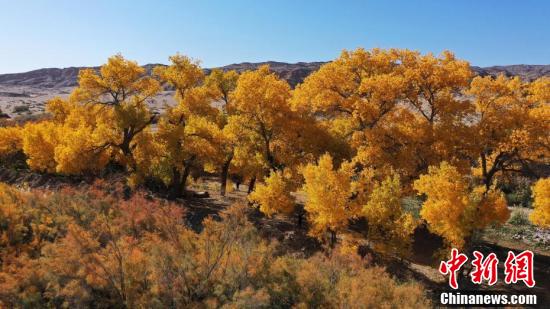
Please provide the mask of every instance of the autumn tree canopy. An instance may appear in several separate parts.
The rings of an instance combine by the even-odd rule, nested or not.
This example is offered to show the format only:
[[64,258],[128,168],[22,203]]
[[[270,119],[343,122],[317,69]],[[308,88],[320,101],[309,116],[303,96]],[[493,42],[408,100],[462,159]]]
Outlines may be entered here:
[[421,216],[428,224],[431,230],[440,235],[453,246],[460,248],[464,246],[466,238],[470,237],[476,229],[481,229],[493,223],[503,223],[507,221],[510,215],[502,193],[494,189],[488,192],[482,187],[471,188],[467,180],[460,174],[456,168],[446,162],[442,162],[440,166],[431,166],[427,173],[414,182],[414,187],[419,193],[425,195],[426,199],[421,210]]
[[[20,156],[22,164],[36,172],[66,175],[99,175],[107,171],[122,173],[133,190],[145,185],[173,199],[185,196],[191,178],[219,175],[221,196],[225,196],[229,175],[249,182],[249,203],[268,216],[299,214],[308,220],[309,234],[332,243],[362,222],[370,245],[391,254],[403,254],[410,245],[411,235],[418,224],[425,223],[431,231],[443,237],[449,245],[465,247],[476,232],[490,225],[504,223],[509,215],[500,187],[514,175],[523,175],[534,181],[546,178],[549,154],[550,78],[529,81],[502,76],[475,76],[467,62],[456,58],[451,52],[434,55],[403,49],[359,49],[343,52],[337,59],[323,65],[294,89],[267,66],[244,72],[213,70],[207,75],[197,60],[178,54],[170,57],[170,65],[156,67],[151,72],[120,55],[113,56],[99,69],[86,69],[79,72],[78,85],[68,99],[54,98],[47,103],[47,116],[34,121],[0,128],[0,159]],[[535,209],[531,217],[536,224],[545,226],[544,179],[533,187]],[[149,104],[161,90],[174,91],[175,103],[155,113]],[[403,208],[403,198],[416,198],[421,205],[419,221]]]
[[502,75],[496,78],[488,77],[477,77],[472,80],[470,88],[467,93],[474,96],[475,122],[473,126],[472,142],[478,162],[479,172],[486,187],[489,188],[494,182],[495,177],[510,173],[529,172],[531,164],[535,162],[548,163],[549,152],[548,145],[550,141],[547,133],[550,129],[548,119],[549,113],[547,92],[550,92],[550,82],[544,78],[530,84],[522,82],[518,77],[512,78],[507,78]]
[[204,75],[202,69],[196,61],[184,56],[177,55],[170,57],[172,64],[166,67],[159,67],[155,69],[155,74],[159,76],[162,80],[175,88],[177,105],[173,107],[168,107],[166,112],[161,118],[158,124],[158,130],[155,135],[155,141],[158,145],[158,166],[153,166],[154,173],[169,185],[171,197],[178,197],[185,194],[187,181],[192,168],[201,168],[205,163],[210,162],[220,155],[216,145],[220,145],[221,131],[216,122],[218,115],[218,110],[211,105],[213,98],[208,88],[203,85]]
[[463,145],[466,124],[461,121],[469,110],[469,102],[463,102],[455,95],[467,87],[472,74],[467,62],[456,59],[452,53],[446,52],[439,57],[406,50],[358,49],[354,51],[344,51],[338,59],[321,67],[318,71],[307,77],[294,93],[293,102],[296,109],[309,111],[318,117],[319,121],[324,122],[336,136],[347,143],[350,151],[346,159],[352,159],[360,166],[376,167],[378,173],[385,175],[392,169],[397,169],[407,182],[414,179],[430,165],[436,164],[442,160],[459,160],[466,150]]
[[103,147],[112,147],[117,151],[116,156],[121,156],[121,160],[132,170],[137,170],[134,154],[135,149],[140,146],[136,143],[138,135],[148,129],[156,117],[150,110],[146,102],[160,91],[160,83],[146,74],[145,69],[133,61],[126,60],[119,54],[108,59],[107,63],[100,68],[99,73],[92,69],[84,69],[79,74],[78,81],[79,85],[71,95],[70,99],[78,104],[102,106],[102,111],[99,112],[96,120],[100,126],[98,133],[104,141]]
[[534,210],[531,214],[530,218],[533,223],[539,226],[547,228],[550,227],[550,178],[545,178],[537,181],[533,187]]

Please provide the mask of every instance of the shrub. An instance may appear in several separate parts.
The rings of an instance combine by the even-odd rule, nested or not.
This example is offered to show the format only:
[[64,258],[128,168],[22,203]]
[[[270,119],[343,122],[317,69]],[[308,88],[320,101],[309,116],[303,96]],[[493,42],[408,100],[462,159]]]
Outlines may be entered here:
[[27,105],[16,105],[18,106],[14,106],[13,111],[15,113],[19,113],[30,112],[30,107]]
[[249,195],[248,199],[252,202],[258,203],[260,211],[268,216],[272,216],[275,213],[291,214],[295,207],[295,203],[293,198],[290,194],[291,191],[288,182],[284,177],[281,172],[271,172],[270,176],[265,178],[265,184],[261,183],[257,185],[253,192]]
[[520,210],[514,210],[516,211],[512,211],[512,213],[511,217],[508,222],[510,224],[517,226],[526,226],[530,225],[530,222],[528,216],[524,211]]
[[499,186],[504,193],[508,205],[526,207],[531,207],[532,201],[531,196],[532,194],[531,189],[532,181],[524,177],[516,176],[504,182]]
[[426,298],[423,290],[419,285],[411,283],[400,284],[390,277],[381,267],[366,267],[365,262],[356,255],[351,255],[335,250],[330,257],[319,254],[307,259],[299,259],[284,257],[277,259],[271,270],[270,276],[273,282],[271,288],[278,293],[272,294],[271,307],[283,307],[287,304],[292,304],[299,308],[426,308],[431,305]]
[[550,178],[545,178],[537,181],[533,188],[534,210],[531,214],[530,218],[533,223],[538,226],[546,228],[550,228]]
[[235,205],[221,212],[219,219],[208,218],[204,221],[202,233],[196,233],[185,225],[182,208],[177,205],[150,198],[140,192],[126,199],[122,190],[109,188],[107,184],[99,183],[88,189],[65,189],[54,192],[44,191],[24,192],[0,183],[0,307],[223,307],[231,308],[254,307],[347,307],[361,304],[367,307],[425,307],[429,305],[420,286],[411,283],[399,284],[380,268],[369,267],[358,255],[341,253],[336,249],[331,257],[316,255],[308,259],[276,254],[276,244],[261,239],[254,226],[247,218],[247,206]]
[[412,215],[414,219],[420,219],[420,211],[422,207],[422,203],[423,203],[421,199],[415,196],[407,196],[402,199],[402,203],[403,209],[406,213],[410,213]]
[[427,221],[429,229],[433,232],[445,238],[448,244],[457,247],[463,247],[469,237],[476,231],[491,225],[503,224],[508,220],[510,215],[504,198],[499,190],[492,189],[488,190],[482,186],[471,188],[466,177],[462,177],[457,168],[443,161],[439,166],[430,166],[427,173],[414,182],[414,188],[421,194],[425,194],[427,198],[422,207],[420,214],[423,219]]
[[21,151],[22,147],[22,140],[21,131],[20,127],[16,126],[11,126],[9,127],[0,127],[0,157],[7,156],[15,153]]

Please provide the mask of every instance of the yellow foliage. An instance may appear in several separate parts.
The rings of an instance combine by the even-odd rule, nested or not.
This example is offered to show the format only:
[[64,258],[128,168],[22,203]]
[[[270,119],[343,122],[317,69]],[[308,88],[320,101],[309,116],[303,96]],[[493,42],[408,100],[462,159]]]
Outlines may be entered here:
[[[98,70],[86,69],[79,73],[79,85],[68,100],[53,98],[46,107],[52,118],[18,127],[0,127],[0,156],[22,150],[31,169],[43,172],[75,175],[101,171],[112,160],[127,167],[129,184],[135,188],[149,176],[163,181],[174,198],[185,193],[188,178],[208,172],[236,173],[242,179],[263,179],[249,197],[267,216],[294,211],[295,203],[293,193],[302,183],[306,198],[305,207],[311,228],[310,235],[320,238],[346,230],[349,220],[364,216],[368,222],[368,239],[376,250],[397,254],[406,253],[417,221],[402,209],[401,197],[413,186],[425,200],[420,213],[432,232],[442,235],[450,246],[463,247],[475,231],[507,221],[509,214],[503,194],[494,187],[495,179],[511,172],[524,172],[526,163],[549,164],[550,79],[544,78],[529,83],[513,77],[473,77],[469,64],[447,51],[438,56],[407,50],[358,49],[346,52],[311,75],[294,90],[266,66],[240,74],[214,69],[207,77],[197,61],[180,54],[170,57],[171,65],[154,68],[152,77],[136,63],[116,54]],[[20,290],[19,285],[33,286],[17,295],[40,298],[33,290],[65,299],[64,306],[83,306],[97,290],[128,307],[176,305],[192,307],[203,301],[213,306],[248,306],[254,301],[268,306],[285,305],[346,307],[362,301],[374,307],[396,304],[382,296],[366,299],[361,291],[380,292],[367,281],[381,272],[357,268],[344,273],[334,268],[335,261],[310,260],[313,266],[281,260],[271,269],[271,247],[256,239],[242,207],[224,216],[225,224],[209,218],[201,235],[171,221],[182,216],[172,214],[164,217],[145,202],[132,200],[143,211],[114,208],[93,215],[75,206],[83,201],[64,203],[76,218],[64,213],[55,217],[42,210],[33,212],[24,200],[37,198],[0,185],[0,261],[5,262],[3,247],[10,247],[9,266],[1,265],[0,296]],[[548,228],[548,181],[544,178],[533,187],[535,209],[530,217],[534,223]],[[161,83],[175,88],[176,103],[157,118],[146,102],[161,90]],[[260,288],[253,280],[268,280],[261,272],[271,272],[277,276]],[[31,285],[39,277],[58,280],[38,287]],[[409,290],[392,288],[385,296],[400,297]],[[10,241],[25,248],[19,257],[10,256],[16,249]],[[168,229],[157,221],[174,223],[176,230]],[[26,262],[31,270],[14,276]],[[43,251],[40,244],[46,239],[53,244]],[[415,288],[412,297],[424,306]],[[70,299],[78,299],[83,302],[74,305]],[[45,260],[30,262],[38,255]],[[321,266],[330,268],[314,274]],[[107,301],[97,307],[114,305]],[[53,271],[42,268],[42,261]],[[304,298],[295,304],[296,295]]]
[[482,229],[493,224],[504,224],[510,217],[510,213],[504,194],[497,189],[493,188],[488,191],[482,186],[478,186],[472,190],[470,197],[471,203],[476,204],[476,213],[474,217],[474,221],[473,228]]
[[384,251],[392,253],[406,253],[412,240],[412,235],[417,225],[412,215],[403,211],[401,203],[401,187],[398,175],[393,177],[388,177],[380,183],[375,184],[369,197],[367,204],[362,207],[362,214],[367,218],[369,231],[368,239],[374,242],[379,251]]
[[262,305],[268,307],[347,307],[359,302],[375,307],[408,307],[423,308],[429,305],[421,287],[414,284],[399,284],[380,268],[370,266],[355,253],[343,254],[336,250],[328,257],[321,253],[309,258],[300,258],[275,251],[276,243],[267,243],[247,218],[247,205],[234,205],[221,212],[219,218],[205,218],[201,232],[197,233],[186,226],[181,206],[145,197],[141,192],[126,200],[118,189],[112,194],[106,194],[103,190],[113,191],[112,185],[99,183],[96,187],[84,190],[66,189],[49,192],[23,192],[0,183],[0,298],[3,306],[14,307],[24,304],[33,307],[61,305],[65,307],[167,307],[190,308],[210,306],[233,308]]
[[427,173],[414,182],[414,189],[427,197],[422,207],[420,215],[428,223],[430,230],[446,239],[449,244],[459,248],[463,247],[465,240],[474,230],[483,228],[490,224],[504,224],[509,217],[509,212],[505,201],[500,193],[490,191],[486,192],[483,188],[479,187],[470,191],[467,181],[456,168],[443,161],[439,167],[431,166]]
[[[212,101],[212,105],[219,107],[220,110],[216,121],[221,130],[222,138],[219,139],[216,146],[219,150],[219,157],[210,164],[212,171],[220,172],[220,195],[225,196],[228,187],[227,179],[229,175],[229,171],[238,169],[238,165],[234,163],[235,154],[238,141],[228,125],[228,117],[236,111],[231,108],[231,98],[236,87],[239,75],[235,70],[228,71],[224,71],[220,69],[214,69],[206,78],[204,82],[204,86],[210,94]],[[242,168],[240,174],[246,174]],[[246,162],[240,161],[241,164]]]
[[26,214],[24,209],[19,208],[19,204],[23,202],[25,198],[19,191],[0,182],[0,221],[3,223],[0,229],[0,253],[4,253],[5,250],[9,250],[9,245],[19,242],[29,235],[32,235],[32,231],[26,225],[26,217],[30,216],[30,214]]
[[176,87],[176,98],[178,102],[176,106],[167,108],[165,114],[159,119],[157,132],[153,135],[156,145],[150,148],[155,149],[158,154],[158,160],[150,160],[151,164],[148,172],[162,180],[170,187],[172,197],[176,197],[185,193],[187,180],[192,168],[200,168],[218,161],[222,155],[218,146],[222,143],[222,133],[217,123],[218,111],[211,105],[213,97],[209,89],[201,85],[204,75],[198,63],[184,56],[178,55],[169,58],[172,62],[171,66],[155,68],[155,73],[164,81]]
[[28,123],[23,129],[22,136],[22,147],[24,152],[27,156],[27,163],[31,169],[39,171],[52,173],[56,171],[55,152],[55,147],[59,144],[60,134],[58,126],[54,123],[50,121],[44,121],[37,123]]
[[266,170],[280,168],[282,163],[291,161],[291,157],[287,157],[281,154],[289,147],[291,136],[296,136],[297,132],[293,130],[293,114],[290,108],[289,100],[290,96],[290,87],[287,82],[278,78],[274,73],[270,73],[268,66],[262,66],[258,70],[245,72],[239,76],[236,87],[232,95],[229,110],[232,115],[228,120],[228,127],[239,141],[238,147],[249,149],[247,156],[244,160],[260,155]]
[[79,85],[71,95],[71,100],[84,103],[95,103],[107,105],[118,105],[129,100],[135,99],[138,103],[143,102],[157,93],[160,89],[160,84],[155,80],[149,77],[145,76],[145,69],[139,66],[136,62],[127,60],[119,54],[109,58],[107,63],[100,68],[99,74],[93,69],[84,69],[79,72],[78,81]]
[[[271,302],[274,306],[287,303],[293,303],[295,308],[357,308],[422,308],[430,308],[430,303],[426,298],[423,290],[420,285],[412,283],[399,284],[393,279],[381,268],[368,265],[356,254],[340,254],[335,249],[329,257],[319,254],[315,255],[307,260],[293,259],[286,257],[275,259],[269,276],[275,280],[276,296]],[[298,295],[294,294],[297,289]]]
[[265,179],[265,184],[257,184],[253,192],[249,195],[248,199],[252,202],[258,203],[260,207],[260,211],[270,217],[275,213],[279,213],[288,214],[292,213],[295,207],[295,203],[294,199],[291,195],[291,190],[287,179],[285,179],[282,172],[278,171],[274,172],[271,172],[270,176]]
[[197,60],[195,60],[183,55],[178,54],[169,57],[171,64],[170,66],[159,66],[154,69],[154,74],[158,76],[163,81],[167,82],[177,90],[176,94],[179,99],[183,99],[186,94],[186,91],[200,85],[204,78],[204,73]]
[[365,50],[360,48],[353,51],[344,51],[338,59],[322,66],[317,72],[313,73],[294,91],[292,100],[293,108],[301,113],[310,113],[328,125],[333,134],[349,145],[353,152],[348,158],[361,165],[374,167],[380,178],[387,176],[392,169],[402,174],[406,185],[429,166],[446,160],[466,166],[469,162],[463,158],[470,154],[466,142],[469,133],[463,120],[471,109],[469,102],[457,100],[455,93],[466,87],[472,75],[468,62],[457,60],[451,52],[444,52],[441,56],[425,55],[413,51],[397,49],[384,50],[380,49]]
[[360,208],[358,204],[352,200],[353,191],[352,180],[353,171],[351,165],[347,163],[343,163],[339,169],[335,169],[330,155],[326,154],[319,159],[319,163],[316,165],[311,164],[304,167],[302,172],[305,180],[303,189],[307,195],[307,200],[304,207],[308,215],[308,218],[312,226],[310,232],[314,236],[322,238],[327,231],[335,233],[347,226],[348,220],[357,216]]
[[110,158],[110,152],[104,147],[107,143],[98,128],[97,115],[101,112],[99,106],[84,106],[56,98],[47,102],[47,108],[53,115],[54,120],[37,123],[28,123],[22,128],[21,133],[23,144],[23,150],[27,157],[27,161],[31,169],[53,173],[70,174],[80,174],[84,172],[99,171],[107,164]]
[[148,128],[136,137],[136,146],[133,152],[133,156],[137,166],[137,170],[128,177],[129,185],[134,188],[143,183],[143,182],[147,176],[151,175],[151,170],[158,166],[162,156],[162,147],[155,139],[155,134]]
[[534,209],[530,216],[530,220],[535,224],[542,227],[546,228],[550,228],[550,178],[545,178],[537,181],[535,185],[532,187],[533,195],[534,202],[533,203]]
[[15,153],[22,149],[22,135],[21,128],[17,126],[12,126],[8,127],[0,127],[0,157]]
[[472,130],[474,131],[472,143],[473,154],[479,158],[478,169],[475,173],[479,174],[488,189],[493,183],[496,177],[504,173],[517,171],[522,168],[522,162],[537,160],[548,162],[549,153],[547,146],[550,141],[547,133],[550,128],[550,124],[547,120],[550,110],[545,93],[549,84],[542,79],[530,84],[523,83],[518,77],[510,78],[501,75],[496,78],[490,77],[477,77],[473,79],[467,94],[474,96],[475,115]]
[[360,304],[366,308],[431,308],[431,303],[426,298],[424,292],[419,284],[413,283],[398,284],[380,268],[360,269],[354,276],[342,276],[339,281],[336,288],[337,298],[337,307],[342,308],[352,308]]
[[546,76],[538,79],[531,83],[530,88],[530,100],[534,102],[539,102],[544,105],[550,104],[550,77]]
[[70,100],[85,107],[91,111],[93,115],[94,131],[93,135],[98,147],[110,149],[119,162],[125,165],[132,172],[137,172],[137,163],[134,157],[133,151],[137,146],[136,137],[149,127],[155,118],[147,105],[146,101],[160,91],[160,82],[146,75],[145,69],[133,61],[126,60],[119,54],[108,59],[107,63],[100,68],[99,73],[92,69],[80,70],[78,79],[79,85],[71,95]]
[[84,172],[99,171],[113,158],[126,165],[135,173],[140,162],[136,162],[133,151],[148,149],[136,142],[146,140],[139,137],[154,120],[145,101],[158,92],[161,86],[157,81],[145,75],[145,70],[134,62],[126,60],[119,54],[109,59],[107,64],[103,65],[98,73],[92,69],[82,70],[79,74],[79,85],[72,93],[69,102],[56,97],[47,103],[47,111],[52,114],[53,120],[34,124],[28,123],[22,131],[23,149],[28,158],[27,162],[32,169],[65,174],[80,174]]
[[230,96],[236,87],[239,74],[235,70],[225,71],[219,69],[215,69],[205,78],[205,84],[213,93],[213,97],[224,102],[222,103],[226,104],[223,107],[227,113],[228,111],[228,106],[226,106],[230,104]]
[[50,113],[53,117],[54,121],[57,123],[64,123],[69,116],[72,112],[75,107],[75,104],[57,97],[46,102],[46,111]]
[[54,159],[57,163],[56,168],[56,173],[69,174],[80,174],[87,171],[93,171],[97,172],[104,168],[110,159],[109,153],[100,148],[96,149],[92,132],[89,127],[83,126],[74,129],[62,128],[57,145],[54,152]]
[[219,155],[219,149],[215,146],[220,137],[220,131],[217,125],[213,122],[204,117],[193,115],[187,116],[179,107],[174,108],[169,108],[164,116],[160,120],[158,124],[158,130],[155,135],[155,138],[160,156],[157,164],[152,166],[154,174],[172,187],[174,194],[178,195],[184,193],[186,180],[191,168],[195,167],[199,168],[210,160],[215,160]]
[[179,164],[189,157],[194,155],[198,159],[206,160],[210,158],[216,157],[217,151],[214,141],[220,138],[220,131],[216,124],[208,119],[209,118],[194,115],[186,117],[184,121],[176,122],[183,114],[176,108],[170,108],[167,113],[160,121],[158,125],[158,130],[156,134],[157,139],[161,144],[165,153],[175,165]]

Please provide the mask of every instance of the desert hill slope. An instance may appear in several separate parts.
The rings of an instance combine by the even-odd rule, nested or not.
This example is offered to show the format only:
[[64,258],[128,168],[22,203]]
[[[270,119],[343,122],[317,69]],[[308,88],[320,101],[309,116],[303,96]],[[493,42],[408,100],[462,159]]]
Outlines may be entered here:
[[[72,87],[76,86],[78,73],[83,67],[70,67],[68,68],[45,68],[22,73],[0,74],[0,85],[7,86],[30,86],[42,88],[51,88]],[[281,77],[285,79],[293,86],[303,81],[303,79],[316,70],[326,62],[309,62],[287,63],[281,62],[269,61],[267,62],[251,63],[247,62],[227,65],[220,68],[224,70],[236,70],[240,72],[255,69],[262,65],[266,64]],[[481,67],[473,66],[472,68],[478,75],[493,75],[504,74],[507,76],[519,76],[523,79],[531,81],[542,76],[550,76],[550,65],[521,65]],[[156,64],[148,64],[144,66],[149,72]],[[204,69],[208,72],[211,69]]]
[[[78,71],[85,67],[70,67],[68,68],[45,68],[22,73],[0,74],[0,111],[12,117],[44,113],[45,108],[44,103],[54,97],[67,98],[77,84]],[[220,68],[224,70],[235,70],[239,72],[255,69],[264,64],[270,65],[271,70],[287,81],[293,87],[302,82],[308,75],[317,70],[324,62],[307,62],[289,63],[270,61],[266,62],[252,63],[247,62],[228,65]],[[509,65],[511,66],[471,67],[478,75],[493,75],[504,74],[508,76],[519,76],[523,79],[530,81],[543,76],[550,76],[550,65]],[[148,102],[152,109],[159,112],[163,110],[165,106],[174,104],[173,93],[172,89],[165,89]],[[148,64],[143,67],[150,73],[157,64]],[[212,69],[205,69],[206,74]]]

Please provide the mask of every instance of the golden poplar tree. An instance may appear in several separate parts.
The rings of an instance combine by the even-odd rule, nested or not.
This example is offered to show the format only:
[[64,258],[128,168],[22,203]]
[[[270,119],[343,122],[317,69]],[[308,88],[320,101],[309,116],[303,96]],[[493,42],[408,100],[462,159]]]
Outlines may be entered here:
[[[293,106],[299,111],[309,111],[328,126],[333,134],[349,146],[348,159],[353,159],[357,167],[374,166],[379,174],[386,177],[392,168],[399,171],[403,176],[403,180],[408,183],[431,165],[436,164],[445,159],[468,164],[464,158],[468,148],[462,144],[467,131],[462,119],[469,111],[469,103],[460,100],[454,96],[467,86],[472,73],[467,62],[456,59],[449,51],[437,57],[407,50],[392,49],[388,50],[376,49],[370,50],[358,49],[354,51],[344,51],[338,59],[323,66],[316,72],[307,77],[302,85],[298,86],[293,97]],[[342,154],[346,153],[345,149],[340,148]]]
[[533,203],[534,209],[530,216],[530,220],[536,225],[546,228],[550,228],[550,178],[546,178],[542,179],[539,179],[532,188],[533,194]]
[[550,87],[546,79],[542,79],[531,84],[522,82],[519,78],[508,78],[501,75],[496,78],[490,77],[475,77],[467,94],[472,95],[475,108],[475,121],[472,127],[474,131],[472,143],[475,155],[478,159],[478,171],[487,190],[493,185],[496,176],[512,172],[516,173],[525,171],[534,162],[548,163],[549,151],[547,146],[550,141],[547,133],[550,129],[550,125],[547,120],[550,113],[549,103],[547,98]]
[[221,132],[216,122],[219,112],[212,104],[212,95],[209,89],[203,86],[204,74],[197,61],[178,54],[170,57],[171,65],[166,67],[158,67],[154,71],[162,80],[175,88],[177,105],[167,109],[164,115],[160,118],[155,138],[158,148],[159,157],[157,164],[153,166],[153,174],[161,179],[169,186],[171,199],[185,195],[188,178],[193,168],[201,169],[205,163],[213,158],[219,157],[219,150],[216,146],[221,138]]
[[278,78],[275,74],[270,72],[268,66],[262,66],[258,70],[245,72],[239,76],[230,107],[233,111],[228,120],[230,127],[237,136],[236,137],[245,148],[253,149],[252,157],[258,154],[261,158],[265,171],[282,169],[286,158],[282,158],[282,150],[288,147],[289,136],[292,126],[292,113],[289,102],[290,94],[290,87],[287,82]]
[[0,127],[0,157],[3,157],[12,154],[21,150],[22,148],[22,143],[21,128],[17,126],[11,126],[7,127]]
[[439,166],[431,166],[427,173],[414,182],[414,189],[427,197],[423,204],[420,215],[428,224],[429,229],[433,232],[444,237],[448,244],[460,248],[464,246],[467,240],[475,230],[480,230],[491,224],[502,224],[506,222],[510,214],[505,200],[502,193],[494,188],[487,192],[483,186],[471,188],[466,178],[453,166],[443,161]]
[[402,205],[402,190],[399,177],[395,175],[392,177],[388,177],[382,181],[375,183],[368,197],[368,200],[362,208],[361,213],[368,221],[368,240],[373,242],[375,248],[379,251],[390,253],[402,254],[406,254],[410,248],[412,239],[412,235],[417,224],[411,214],[404,211]]
[[310,233],[314,236],[323,239],[327,232],[330,234],[330,242],[332,246],[336,241],[337,233],[347,227],[348,221],[358,215],[360,210],[360,205],[352,198],[354,193],[354,187],[352,181],[353,170],[351,164],[347,163],[343,163],[339,168],[335,168],[333,161],[330,155],[326,154],[319,159],[318,165],[310,164],[304,167],[302,173],[305,180],[303,190],[307,195],[307,200],[304,207],[311,225]]
[[260,211],[270,217],[274,214],[277,213],[289,214],[293,212],[295,207],[295,201],[291,194],[292,189],[289,180],[285,179],[283,173],[280,171],[272,171],[269,176],[265,178],[265,183],[258,184],[255,189],[248,197],[249,201],[259,204]]
[[205,78],[205,86],[212,91],[212,95],[215,105],[220,105],[221,113],[218,123],[223,135],[218,146],[222,156],[219,169],[220,175],[220,195],[225,196],[227,184],[227,180],[235,153],[236,141],[235,136],[227,125],[229,116],[233,114],[234,108],[233,110],[230,103],[232,94],[236,87],[239,74],[233,70],[225,72],[219,69],[215,69]]
[[146,74],[146,70],[135,62],[127,60],[120,55],[116,55],[108,59],[107,63],[100,68],[98,72],[93,69],[85,69],[80,71],[78,79],[79,85],[71,95],[70,100],[79,104],[103,106],[102,112],[97,115],[98,128],[96,134],[100,135],[103,142],[102,147],[109,147],[115,150],[115,156],[133,172],[138,168],[134,156],[134,151],[138,146],[136,142],[138,136],[149,128],[157,116],[152,113],[147,105],[147,101],[160,91],[160,83]]

